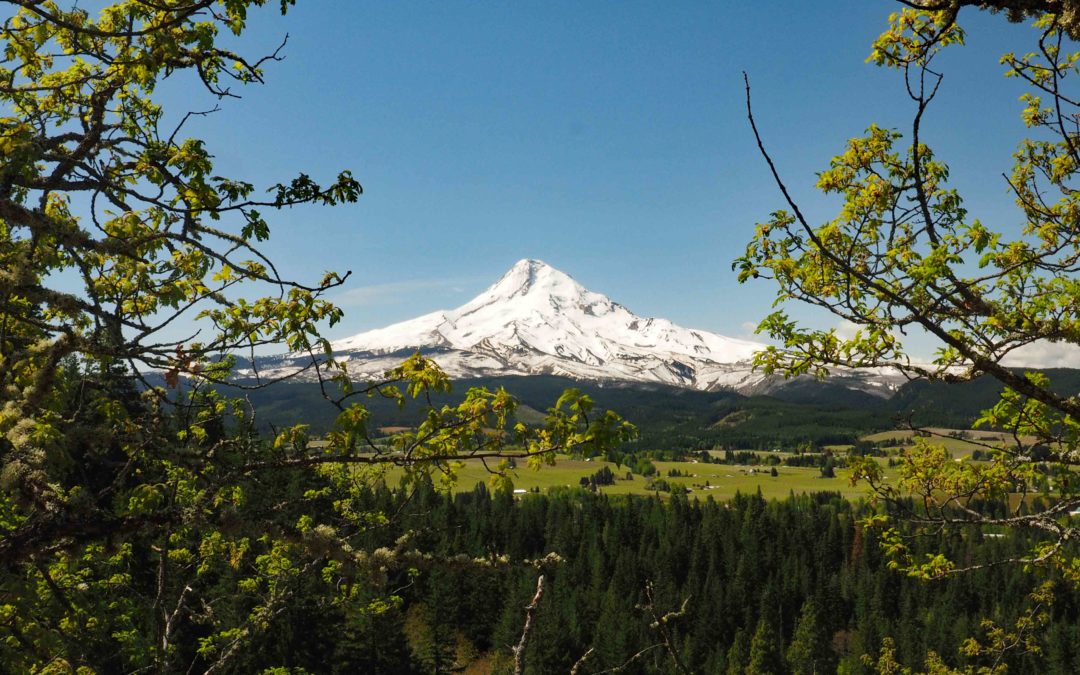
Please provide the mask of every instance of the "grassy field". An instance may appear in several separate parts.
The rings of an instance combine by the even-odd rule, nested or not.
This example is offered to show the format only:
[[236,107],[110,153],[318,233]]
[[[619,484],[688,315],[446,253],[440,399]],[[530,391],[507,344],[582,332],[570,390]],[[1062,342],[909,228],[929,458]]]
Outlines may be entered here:
[[[769,466],[750,466],[702,463],[695,461],[653,461],[658,471],[656,478],[688,488],[692,498],[729,499],[737,493],[754,493],[760,490],[765,498],[784,498],[790,495],[826,491],[837,492],[847,498],[868,497],[869,491],[865,484],[850,485],[848,470],[836,469],[836,478],[822,478],[818,468],[776,466],[777,476],[771,476]],[[609,467],[617,478],[615,484],[599,488],[606,494],[658,494],[646,487],[647,479],[641,475],[631,474],[626,466],[619,467],[606,461],[573,459],[564,456],[553,466],[546,466],[538,471],[522,468],[512,471],[511,476],[515,489],[545,492],[556,487],[578,487],[583,477],[591,476],[605,466]],[[1004,440],[1005,434],[986,431],[967,431],[971,440],[952,437],[957,430],[931,429],[936,435],[926,440],[945,446],[955,458],[969,456],[973,451]],[[490,481],[491,473],[478,461],[468,461],[458,472],[457,491],[471,491],[477,483]],[[902,440],[901,445],[889,449],[898,451],[904,446],[914,442],[914,431],[898,430],[867,435],[863,440],[878,442],[889,440]],[[828,448],[842,455],[851,446],[838,446]],[[393,482],[400,473],[391,472],[386,479]],[[669,477],[668,473],[673,470],[685,475]],[[774,453],[781,458],[788,453]],[[722,456],[723,452],[712,452],[716,456]]]
[[[978,430],[959,430],[940,428],[927,428],[931,436],[923,439],[930,443],[943,446],[956,458],[969,456],[977,449],[986,450],[990,447],[996,447],[1003,442],[1008,443],[1014,441],[1008,433],[1001,432]],[[895,430],[866,435],[863,439],[872,442],[879,442],[889,440],[901,441],[903,445],[914,444],[915,432],[908,430]],[[966,438],[958,438],[959,434],[964,434]]]
[[[661,477],[670,483],[682,485],[692,490],[691,495],[712,496],[717,499],[727,499],[739,492],[746,494],[756,492],[759,488],[765,498],[784,498],[792,493],[796,494],[825,491],[839,492],[846,497],[853,498],[868,495],[865,486],[851,486],[848,471],[837,469],[835,478],[827,479],[821,477],[819,469],[811,468],[777,466],[777,477],[770,476],[770,467],[657,461],[655,464]],[[673,469],[689,475],[688,477],[667,477],[667,472]],[[645,480],[635,477],[643,486]]]
[[[850,499],[867,495],[866,487],[862,485],[851,487],[847,471],[838,468],[834,479],[821,478],[819,469],[778,466],[776,478],[771,476],[768,467],[757,467],[689,462],[673,462],[655,461],[659,477],[673,485],[681,485],[689,488],[691,497],[727,500],[739,492],[744,494],[755,493],[759,488],[765,498],[784,498],[792,494],[826,491],[838,492]],[[601,487],[604,494],[633,494],[646,495],[657,493],[646,488],[647,478],[635,474],[627,481],[628,469],[603,461],[588,461],[560,458],[554,466],[546,466],[536,471],[521,467],[510,474],[516,489],[532,490],[537,487],[542,493],[554,487],[578,487],[582,477],[588,477],[606,465],[614,472],[617,479],[613,485]],[[466,462],[458,472],[457,491],[471,491],[478,482],[487,482],[491,474],[479,462]],[[668,478],[667,472],[673,469],[688,475]],[[392,472],[387,479],[392,481],[396,474]]]

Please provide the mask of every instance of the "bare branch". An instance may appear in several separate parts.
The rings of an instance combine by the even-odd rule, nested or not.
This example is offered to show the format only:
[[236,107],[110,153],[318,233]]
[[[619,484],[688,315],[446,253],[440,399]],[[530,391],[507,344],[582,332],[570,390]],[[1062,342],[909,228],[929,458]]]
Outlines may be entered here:
[[544,583],[545,577],[542,573],[538,578],[536,591],[529,605],[526,606],[526,617],[521,637],[518,643],[511,649],[514,657],[514,671],[515,675],[524,675],[525,669],[525,651],[534,625],[535,615],[544,591]]

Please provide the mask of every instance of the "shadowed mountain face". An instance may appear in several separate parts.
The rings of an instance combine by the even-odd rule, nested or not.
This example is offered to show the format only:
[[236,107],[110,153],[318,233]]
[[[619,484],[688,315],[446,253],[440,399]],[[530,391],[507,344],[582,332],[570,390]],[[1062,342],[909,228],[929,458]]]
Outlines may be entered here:
[[[784,385],[753,371],[750,360],[762,344],[681,327],[663,319],[641,317],[602,294],[588,290],[566,274],[542,262],[528,259],[517,262],[501,279],[469,302],[453,310],[439,311],[332,343],[336,358],[347,362],[351,374],[357,377],[377,376],[418,350],[433,359],[454,379],[515,375],[555,375],[579,380],[663,384],[709,391],[725,389],[766,394]],[[846,372],[837,377],[839,385],[885,397],[903,380],[888,373]],[[259,369],[263,375],[281,375],[295,369],[305,361],[297,355],[260,358]]]

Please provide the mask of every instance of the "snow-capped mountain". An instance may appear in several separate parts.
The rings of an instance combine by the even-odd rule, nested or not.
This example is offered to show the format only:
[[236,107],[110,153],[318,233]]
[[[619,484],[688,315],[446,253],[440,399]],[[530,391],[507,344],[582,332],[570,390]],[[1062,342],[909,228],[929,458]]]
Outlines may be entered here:
[[[765,345],[681,327],[663,319],[641,317],[599,293],[590,291],[566,274],[538,260],[521,260],[493,285],[458,309],[436,312],[331,343],[337,359],[347,361],[351,375],[376,377],[418,350],[436,361],[453,378],[507,375],[557,375],[590,380],[665,384],[705,390],[728,388],[743,391],[764,391],[770,387],[765,377],[751,369],[750,358]],[[300,358],[288,355],[260,359],[260,372],[294,369]],[[860,376],[848,385],[888,396],[892,389]]]

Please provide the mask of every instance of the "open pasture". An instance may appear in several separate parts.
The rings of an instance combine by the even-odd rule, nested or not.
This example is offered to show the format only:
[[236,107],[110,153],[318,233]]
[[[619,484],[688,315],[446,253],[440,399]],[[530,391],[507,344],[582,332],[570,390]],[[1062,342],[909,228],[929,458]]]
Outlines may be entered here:
[[[785,498],[791,494],[827,491],[839,493],[848,498],[856,498],[868,495],[865,485],[851,486],[848,471],[837,469],[835,478],[822,478],[817,468],[777,466],[777,477],[770,476],[770,467],[681,462],[655,461],[658,472],[653,478],[690,489],[690,498],[729,499],[739,492],[744,494],[755,493],[760,489],[765,498]],[[647,487],[650,479],[637,474],[630,474],[626,466],[619,467],[610,462],[560,458],[554,466],[545,466],[537,471],[522,466],[509,472],[515,488],[530,491],[536,488],[543,492],[560,487],[578,487],[582,478],[590,476],[606,465],[617,477],[613,485],[601,486],[600,491],[606,494],[667,495]],[[488,482],[492,474],[478,461],[465,461],[457,473],[457,491],[470,491],[480,482]],[[391,482],[401,474],[393,471],[386,477]],[[674,469],[683,475],[668,477],[668,472]]]

